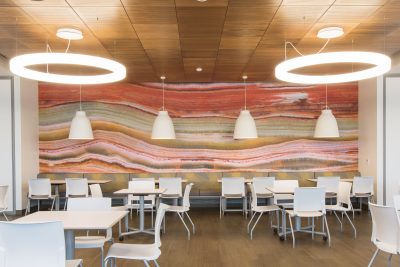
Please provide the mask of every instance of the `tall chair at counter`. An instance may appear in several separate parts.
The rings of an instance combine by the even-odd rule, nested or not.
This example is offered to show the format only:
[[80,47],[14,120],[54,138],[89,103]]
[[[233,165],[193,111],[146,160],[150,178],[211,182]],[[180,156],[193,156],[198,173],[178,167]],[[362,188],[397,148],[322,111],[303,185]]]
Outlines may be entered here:
[[174,201],[174,206],[178,205],[178,200],[183,197],[182,196],[182,178],[180,177],[160,177],[159,180],[159,188],[161,189],[165,189],[166,191],[160,196],[160,200],[165,199],[173,199]]
[[[221,185],[222,189],[220,199],[220,219],[225,212],[231,212],[240,211],[247,216],[247,199],[245,189],[245,179],[242,177],[233,178],[229,177],[223,177]],[[227,209],[227,199],[242,199],[243,203],[242,209]]]
[[66,199],[64,205],[64,211],[67,207],[68,198],[79,197],[87,197],[89,196],[88,185],[88,180],[85,178],[67,178],[65,179],[66,183],[66,196],[65,194]]
[[56,196],[51,194],[51,188],[50,179],[45,178],[33,178],[35,179],[30,179],[28,185],[28,200],[25,215],[29,212],[30,214],[30,210],[31,200],[37,200],[38,206],[38,210],[40,210],[40,201],[43,200],[50,200],[52,201],[51,210],[53,210],[54,205],[56,197]]

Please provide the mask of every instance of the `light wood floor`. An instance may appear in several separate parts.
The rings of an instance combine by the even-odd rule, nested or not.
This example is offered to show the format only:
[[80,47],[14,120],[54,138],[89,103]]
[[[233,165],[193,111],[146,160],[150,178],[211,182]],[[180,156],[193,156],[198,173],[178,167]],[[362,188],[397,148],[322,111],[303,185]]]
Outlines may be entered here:
[[[220,219],[218,209],[196,209],[189,212],[196,225],[196,233],[188,242],[186,232],[177,216],[173,214],[167,214],[167,228],[166,233],[162,235],[162,254],[158,261],[161,266],[228,266],[232,267],[257,266],[321,266],[325,267],[332,266],[367,266],[375,248],[370,240],[371,232],[371,217],[366,211],[361,215],[357,213],[355,221],[358,233],[357,239],[354,239],[352,229],[348,224],[344,224],[344,232],[340,233],[340,227],[333,215],[328,215],[328,221],[332,238],[332,248],[319,236],[312,240],[310,235],[302,233],[296,233],[296,248],[292,249],[292,240],[290,236],[286,241],[280,241],[269,227],[269,221],[266,216],[260,221],[255,230],[253,240],[249,239],[246,230],[248,220],[239,213],[230,213]],[[100,251],[95,249],[81,249],[76,251],[76,257],[83,258],[85,267],[100,266]],[[145,235],[136,235],[125,238],[124,243],[152,243],[152,237]],[[377,257],[374,266],[386,266],[387,254],[381,252]],[[131,261],[117,261],[118,266],[144,266],[143,262]],[[400,256],[393,256],[392,266],[400,266]],[[131,225],[135,225],[138,219],[134,216]],[[118,237],[117,229],[114,229],[114,236]],[[150,217],[146,217],[148,224]],[[117,243],[119,238],[115,238]]]

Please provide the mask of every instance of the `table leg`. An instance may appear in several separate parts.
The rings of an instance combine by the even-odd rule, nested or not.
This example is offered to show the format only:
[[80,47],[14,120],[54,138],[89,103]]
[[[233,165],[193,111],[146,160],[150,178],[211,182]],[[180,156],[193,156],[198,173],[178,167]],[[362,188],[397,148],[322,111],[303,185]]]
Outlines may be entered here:
[[139,229],[140,231],[144,231],[144,196],[142,195],[139,196],[140,214],[140,220]]
[[64,234],[65,234],[66,255],[66,259],[69,260],[70,260],[74,259],[75,245],[75,235],[73,230],[65,230]]
[[59,211],[60,203],[59,189],[59,185],[56,184],[55,187],[55,194],[56,198],[55,203],[56,201],[55,205],[56,211]]
[[301,229],[301,218],[296,216],[295,219],[295,229],[296,231],[300,231]]

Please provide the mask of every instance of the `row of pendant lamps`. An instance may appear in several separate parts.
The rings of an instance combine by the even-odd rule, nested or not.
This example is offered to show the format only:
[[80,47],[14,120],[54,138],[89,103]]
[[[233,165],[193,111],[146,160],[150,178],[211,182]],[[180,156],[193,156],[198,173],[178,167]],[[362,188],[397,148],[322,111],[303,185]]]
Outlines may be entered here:
[[[243,76],[245,104],[244,108],[237,119],[235,124],[234,135],[234,139],[252,139],[258,137],[255,121],[247,107],[247,86],[246,82],[247,76]],[[176,136],[173,122],[165,108],[164,104],[165,88],[165,76],[161,76],[162,83],[163,101],[162,107],[155,120],[153,125],[151,139],[176,139]],[[326,97],[325,101],[326,105],[318,119],[315,128],[314,137],[319,138],[336,138],[340,136],[336,119],[333,114],[331,109],[328,108],[327,103],[327,85],[326,87]],[[73,139],[82,140],[93,139],[93,134],[90,121],[87,117],[85,111],[82,111],[81,100],[81,85],[80,87],[80,110],[77,111],[71,123],[69,135],[69,139]]]

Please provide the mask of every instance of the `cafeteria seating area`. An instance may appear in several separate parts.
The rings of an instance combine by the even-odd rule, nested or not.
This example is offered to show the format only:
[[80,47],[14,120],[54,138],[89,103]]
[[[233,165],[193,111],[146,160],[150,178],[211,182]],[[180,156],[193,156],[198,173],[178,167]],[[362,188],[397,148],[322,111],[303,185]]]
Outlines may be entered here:
[[59,267],[186,266],[213,267],[292,266],[361,267],[400,266],[400,179],[399,175],[400,127],[400,0],[0,0],[0,267]]

